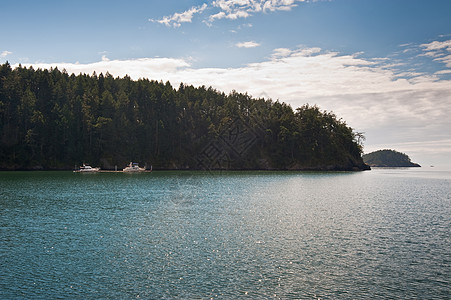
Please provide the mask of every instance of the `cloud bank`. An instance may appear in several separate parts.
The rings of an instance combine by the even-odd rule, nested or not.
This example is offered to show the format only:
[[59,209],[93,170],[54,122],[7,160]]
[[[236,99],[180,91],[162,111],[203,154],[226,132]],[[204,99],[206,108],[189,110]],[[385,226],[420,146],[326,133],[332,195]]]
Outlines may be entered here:
[[[300,48],[294,49],[278,48],[264,61],[250,64],[237,68],[194,68],[188,59],[178,58],[147,58],[128,60],[108,60],[105,56],[98,62],[87,64],[56,63],[52,64],[33,64],[33,68],[48,68],[53,67],[64,68],[70,73],[109,73],[121,77],[128,75],[133,79],[146,78],[171,82],[175,88],[181,82],[198,86],[211,86],[226,93],[235,90],[239,92],[247,92],[254,97],[269,97],[283,101],[295,108],[307,103],[317,104],[322,108],[333,112],[344,119],[355,129],[367,133],[366,152],[372,151],[383,145],[390,145],[397,150],[416,155],[428,152],[423,148],[428,147],[430,152],[446,154],[451,158],[451,136],[449,130],[451,126],[451,81],[440,79],[433,75],[417,72],[404,78],[387,59],[365,59],[358,54],[348,55],[322,50],[318,48]],[[449,72],[449,42],[421,45],[422,53],[440,61],[443,65],[442,72]]]

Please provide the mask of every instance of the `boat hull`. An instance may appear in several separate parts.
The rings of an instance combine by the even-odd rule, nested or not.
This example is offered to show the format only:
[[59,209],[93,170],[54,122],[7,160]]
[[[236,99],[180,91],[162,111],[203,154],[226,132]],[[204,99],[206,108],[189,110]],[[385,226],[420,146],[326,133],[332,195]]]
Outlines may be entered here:
[[127,168],[129,167],[125,168],[124,167],[123,172],[128,172],[132,173],[137,172],[143,172],[146,170],[143,168]]

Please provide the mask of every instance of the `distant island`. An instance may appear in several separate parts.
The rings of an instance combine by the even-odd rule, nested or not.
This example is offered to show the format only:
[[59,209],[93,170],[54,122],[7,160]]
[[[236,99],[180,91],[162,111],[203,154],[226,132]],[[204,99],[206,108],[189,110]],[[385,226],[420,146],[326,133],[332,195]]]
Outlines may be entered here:
[[195,87],[181,83],[178,88],[174,88],[170,83],[145,79],[133,80],[128,76],[115,78],[110,74],[68,74],[65,70],[51,69],[47,70],[22,67],[12,68],[8,62],[0,66],[0,170],[69,170],[86,163],[104,169],[122,168],[132,161],[142,165],[153,166],[153,170],[173,169],[186,170],[365,170],[370,168],[363,162],[361,141],[365,138],[331,112],[323,111],[316,106],[306,104],[294,110],[286,103],[260,98],[256,99],[246,94],[234,92],[226,94],[209,87]]
[[419,164],[411,162],[411,160],[408,155],[394,150],[384,149],[385,150],[380,150],[363,155],[363,159],[365,163],[372,167],[421,167]]

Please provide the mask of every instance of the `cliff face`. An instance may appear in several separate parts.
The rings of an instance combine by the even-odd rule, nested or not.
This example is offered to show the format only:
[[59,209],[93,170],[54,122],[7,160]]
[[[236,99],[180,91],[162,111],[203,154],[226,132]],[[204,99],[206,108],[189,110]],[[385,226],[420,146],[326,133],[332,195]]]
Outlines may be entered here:
[[372,167],[421,167],[419,164],[411,162],[411,160],[406,154],[392,150],[386,149],[384,150],[380,150],[370,153],[363,155],[363,161],[367,164]]

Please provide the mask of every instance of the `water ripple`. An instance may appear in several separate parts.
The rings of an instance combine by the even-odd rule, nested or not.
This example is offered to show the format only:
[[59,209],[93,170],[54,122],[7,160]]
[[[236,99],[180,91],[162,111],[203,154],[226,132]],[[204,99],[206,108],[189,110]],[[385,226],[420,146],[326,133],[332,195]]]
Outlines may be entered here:
[[128,176],[121,174],[96,174],[92,176],[61,172],[0,172],[1,217],[0,222],[0,295],[1,299],[22,298],[85,298],[204,299],[208,298],[355,299],[383,299],[406,298],[443,299],[450,296],[451,261],[450,246],[451,204],[450,180],[444,178],[404,175],[398,171],[392,173],[384,171],[358,173],[312,173],[230,172],[214,173],[158,172]]

